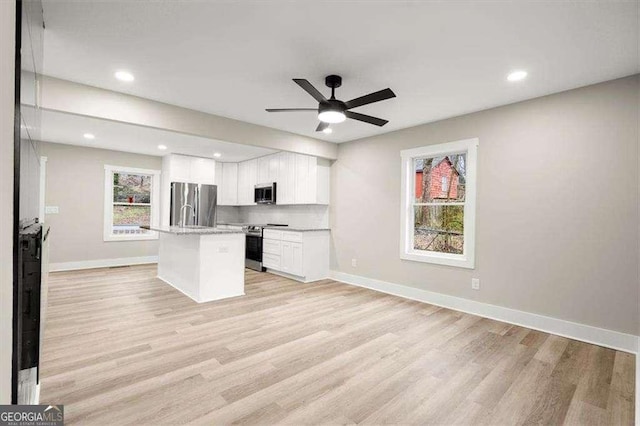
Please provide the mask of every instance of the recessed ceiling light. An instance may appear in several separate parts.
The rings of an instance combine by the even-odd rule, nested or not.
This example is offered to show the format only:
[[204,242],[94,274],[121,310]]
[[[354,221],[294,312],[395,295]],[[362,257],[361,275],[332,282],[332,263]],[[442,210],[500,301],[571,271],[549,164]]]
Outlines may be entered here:
[[327,134],[331,134],[332,133],[332,129],[329,127],[326,128],[322,130],[322,131]]
[[134,76],[130,72],[122,70],[115,72],[115,77],[119,80],[121,81],[128,82],[134,81]]
[[166,150],[167,148],[167,146],[165,145],[159,145],[156,147],[160,150]]
[[82,136],[86,139],[91,140],[95,139],[95,135],[90,133],[86,133]]
[[216,158],[220,158],[222,155],[223,154],[217,152],[212,155]]
[[527,76],[527,72],[522,70],[518,70],[518,71],[511,72],[507,77],[508,81],[519,81],[525,79]]

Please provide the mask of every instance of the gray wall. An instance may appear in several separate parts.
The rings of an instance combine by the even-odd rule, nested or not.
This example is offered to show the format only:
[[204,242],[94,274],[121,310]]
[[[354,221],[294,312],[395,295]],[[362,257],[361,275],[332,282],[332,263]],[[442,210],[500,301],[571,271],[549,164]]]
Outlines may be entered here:
[[0,343],[0,404],[11,404],[11,391],[12,327],[12,312],[13,290],[12,276],[13,260],[13,183],[14,177],[13,173],[14,99],[14,83],[15,17],[15,2],[7,1],[0,1],[0,71]]
[[143,155],[75,146],[40,142],[41,155],[47,156],[45,192],[46,205],[59,207],[59,214],[45,215],[45,221],[51,225],[50,262],[57,263],[148,256],[156,256],[158,252],[158,241],[103,241],[104,205],[104,164],[161,170],[161,157]]
[[[332,199],[330,211],[333,242],[332,268],[339,271],[428,290],[632,334],[638,332],[638,75],[617,80],[339,145],[338,158],[332,168]],[[470,270],[399,260],[400,217],[400,149],[479,137],[476,269]],[[471,277],[481,278],[481,291],[470,290]],[[357,258],[357,267],[351,267],[351,258]]]

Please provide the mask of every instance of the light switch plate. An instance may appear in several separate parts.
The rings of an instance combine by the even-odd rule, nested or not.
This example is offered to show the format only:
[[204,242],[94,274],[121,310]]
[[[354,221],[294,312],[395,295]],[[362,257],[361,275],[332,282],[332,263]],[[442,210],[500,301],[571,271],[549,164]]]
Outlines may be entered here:
[[473,290],[480,290],[480,280],[477,278],[472,278],[471,282],[471,286]]
[[45,209],[45,214],[58,214],[59,212],[59,207],[57,206],[46,206]]

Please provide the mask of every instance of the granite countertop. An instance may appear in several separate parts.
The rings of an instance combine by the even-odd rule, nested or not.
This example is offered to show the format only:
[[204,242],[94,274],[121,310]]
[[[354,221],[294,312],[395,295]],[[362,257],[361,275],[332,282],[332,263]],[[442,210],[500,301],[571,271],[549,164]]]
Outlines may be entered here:
[[178,235],[200,235],[223,234],[243,234],[242,230],[223,229],[211,227],[200,227],[196,226],[192,227],[166,226],[142,226],[139,228],[147,229],[163,233],[168,233]]
[[243,226],[259,226],[265,229],[276,229],[285,231],[300,232],[330,231],[330,228],[301,227],[289,226],[274,226],[265,224],[247,223],[236,223],[222,222],[218,222],[217,225]]
[[272,229],[285,231],[298,232],[307,232],[326,231],[330,231],[330,228],[324,228],[302,227],[294,227],[286,226],[288,227],[276,226],[265,226],[264,229]]

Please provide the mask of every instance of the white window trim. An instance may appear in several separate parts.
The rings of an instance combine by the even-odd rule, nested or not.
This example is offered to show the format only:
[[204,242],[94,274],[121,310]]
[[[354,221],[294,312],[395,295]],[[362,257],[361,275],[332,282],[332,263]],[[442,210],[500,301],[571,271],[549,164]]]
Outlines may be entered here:
[[[402,168],[401,191],[401,224],[400,259],[429,263],[473,269],[475,268],[475,225],[477,174],[477,154],[479,139],[475,138],[410,149],[401,151]],[[415,179],[413,167],[413,160],[417,158],[434,157],[460,153],[466,153],[466,177],[464,212],[464,242],[462,255],[415,250],[413,246],[413,238],[414,220],[413,203]]]
[[116,172],[151,175],[152,176],[150,200],[151,208],[151,226],[159,226],[160,208],[160,170],[146,169],[116,166],[112,165],[105,165],[104,200],[104,218],[103,241],[127,241],[154,240],[158,239],[158,232],[150,232],[146,234],[116,235],[112,233],[113,217],[113,173]]

